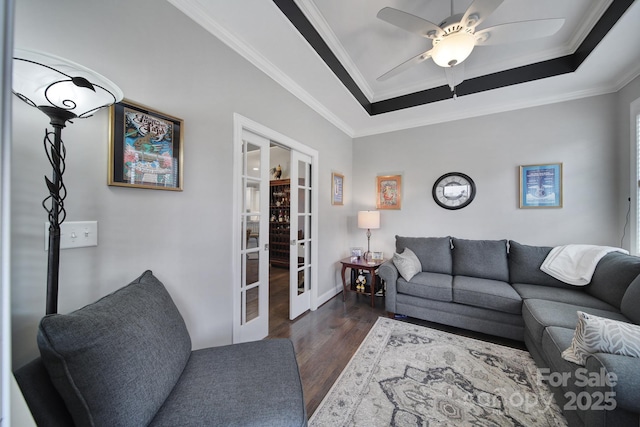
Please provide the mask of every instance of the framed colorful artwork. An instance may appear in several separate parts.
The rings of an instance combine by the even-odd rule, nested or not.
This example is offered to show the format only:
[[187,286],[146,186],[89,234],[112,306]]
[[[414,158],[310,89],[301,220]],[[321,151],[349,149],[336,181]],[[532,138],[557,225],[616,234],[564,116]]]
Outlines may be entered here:
[[376,195],[376,205],[377,209],[401,209],[401,203],[402,175],[391,175],[389,176],[377,176]]
[[519,179],[520,180],[519,203],[519,208],[561,208],[563,204],[563,196],[562,179],[563,167],[562,163],[553,163],[551,164],[527,165],[520,166]]
[[332,205],[343,205],[344,201],[344,176],[338,173],[332,173],[332,199],[331,201]]
[[110,137],[108,175],[108,185],[152,189],[182,191],[183,187],[183,137],[184,125],[183,120],[126,100],[110,106]]

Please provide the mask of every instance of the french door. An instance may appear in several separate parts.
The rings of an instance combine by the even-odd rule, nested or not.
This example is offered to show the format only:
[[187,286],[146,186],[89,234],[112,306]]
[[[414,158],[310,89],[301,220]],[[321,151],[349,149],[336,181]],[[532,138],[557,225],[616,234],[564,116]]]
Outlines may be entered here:
[[291,150],[291,166],[290,243],[290,283],[289,318],[292,320],[310,309],[311,279],[312,260],[311,256],[312,238],[316,237],[311,235],[312,214],[311,210],[312,190],[311,157],[294,150]]
[[268,244],[269,238],[268,221],[269,177],[268,173],[270,140],[243,128],[240,148],[241,175],[240,184],[239,217],[240,226],[236,233],[240,258],[237,264],[240,269],[239,280],[235,289],[234,299],[240,306],[234,305],[234,325],[239,325],[234,332],[234,342],[254,341],[264,338],[268,333],[269,303],[269,259]]
[[232,259],[233,285],[233,343],[264,339],[269,333],[269,174],[270,145],[276,144],[291,150],[290,193],[290,319],[294,318],[309,309],[316,310],[318,303],[317,286],[318,274],[316,266],[318,261],[317,239],[318,221],[316,217],[318,198],[317,191],[313,191],[313,186],[318,184],[318,166],[319,156],[317,151],[286,136],[238,114],[234,114],[234,163],[233,184],[234,190]]

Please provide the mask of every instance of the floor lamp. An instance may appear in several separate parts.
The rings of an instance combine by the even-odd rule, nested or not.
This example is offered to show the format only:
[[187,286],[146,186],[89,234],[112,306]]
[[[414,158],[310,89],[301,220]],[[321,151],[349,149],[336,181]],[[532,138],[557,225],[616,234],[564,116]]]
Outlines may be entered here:
[[98,110],[120,101],[123,97],[122,91],[111,81],[91,70],[67,60],[51,55],[33,51],[15,49],[13,60],[13,93],[28,105],[37,108],[49,117],[53,131],[45,130],[44,145],[46,154],[52,167],[51,179],[45,176],[45,181],[49,194],[41,203],[48,214],[49,228],[49,238],[47,280],[46,314],[57,314],[60,241],[60,225],[64,222],[66,215],[64,200],[67,194],[63,179],[66,151],[61,136],[62,130],[70,120],[90,117]]
[[380,211],[358,211],[358,228],[363,229],[367,229],[367,250],[364,255],[364,259],[367,261],[369,260],[370,252],[370,245],[371,229],[380,229]]

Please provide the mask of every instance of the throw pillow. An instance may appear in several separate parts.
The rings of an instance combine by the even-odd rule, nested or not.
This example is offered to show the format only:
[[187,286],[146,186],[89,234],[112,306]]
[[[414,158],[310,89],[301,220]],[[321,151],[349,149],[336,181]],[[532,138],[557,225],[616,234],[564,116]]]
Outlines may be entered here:
[[408,248],[404,248],[406,249],[401,253],[394,253],[393,262],[400,274],[406,281],[410,281],[413,276],[422,271],[422,266],[418,258],[415,253]]
[[640,358],[640,325],[633,324],[595,316],[578,311],[578,322],[571,345],[561,354],[564,359],[580,365],[585,365],[587,357],[593,353],[607,353]]

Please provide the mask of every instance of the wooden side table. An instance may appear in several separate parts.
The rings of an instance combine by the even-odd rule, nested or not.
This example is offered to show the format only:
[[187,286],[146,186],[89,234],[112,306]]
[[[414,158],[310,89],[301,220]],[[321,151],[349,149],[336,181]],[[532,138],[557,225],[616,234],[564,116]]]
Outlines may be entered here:
[[[375,272],[386,260],[381,260],[371,261],[367,262],[362,258],[353,261],[351,257],[348,257],[341,260],[342,265],[341,274],[343,286],[343,301],[346,301],[346,292],[350,291],[371,296],[371,306],[375,308],[376,278]],[[358,291],[347,286],[346,283],[345,273],[347,268],[365,270],[369,272],[371,276],[370,292]],[[384,293],[384,287],[383,289],[383,295]]]

